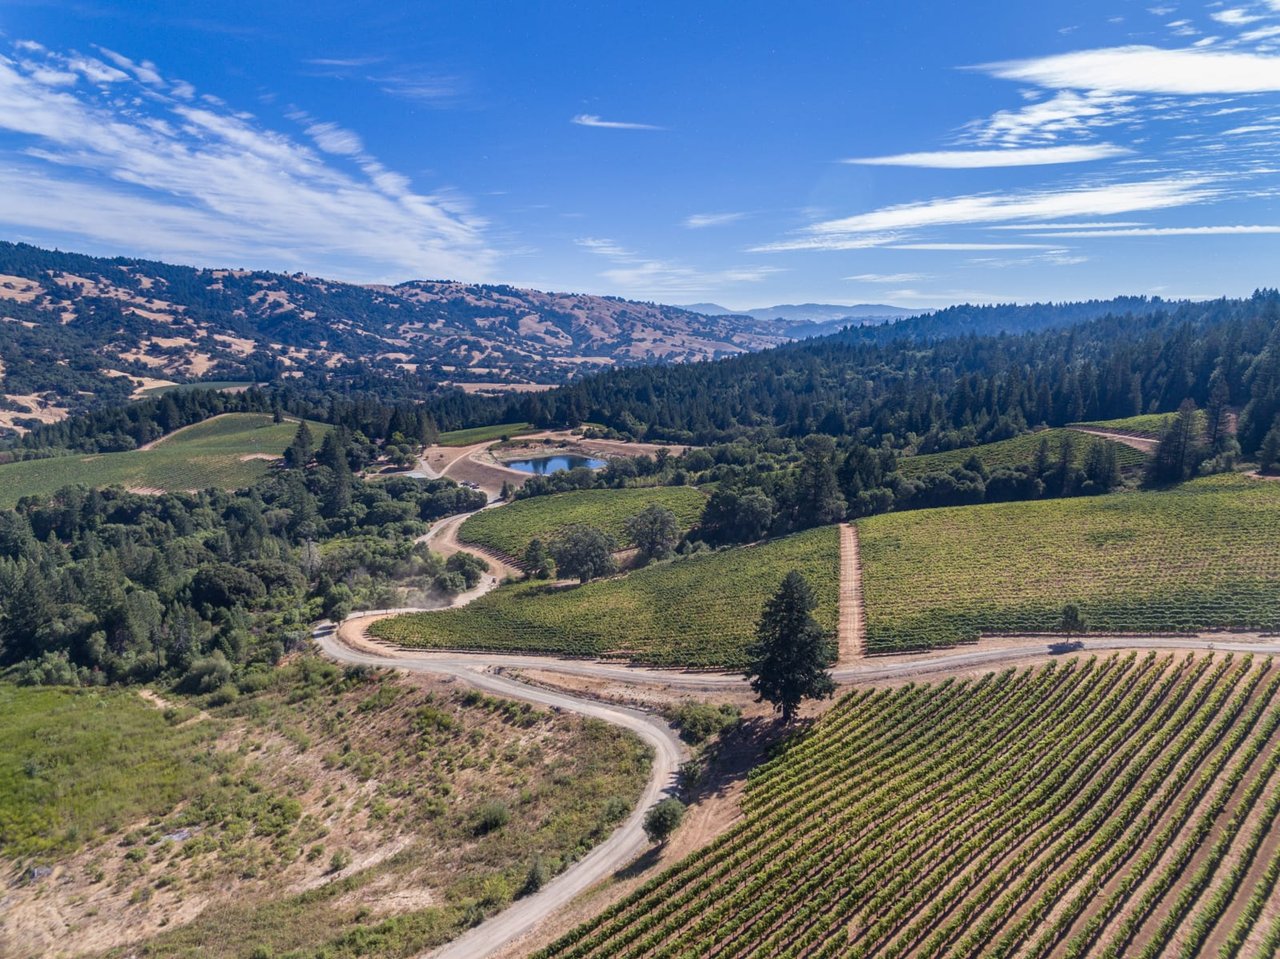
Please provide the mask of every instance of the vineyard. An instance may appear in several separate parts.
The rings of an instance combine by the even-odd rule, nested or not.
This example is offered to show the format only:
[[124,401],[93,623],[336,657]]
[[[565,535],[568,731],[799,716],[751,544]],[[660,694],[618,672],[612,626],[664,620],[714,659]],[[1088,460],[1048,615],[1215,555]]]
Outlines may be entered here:
[[517,500],[500,509],[483,511],[469,518],[460,528],[459,537],[462,541],[487,547],[517,557],[522,556],[531,539],[540,538],[545,543],[557,530],[567,525],[581,523],[601,529],[610,534],[620,546],[630,546],[625,530],[626,521],[650,505],[662,506],[673,512],[682,531],[686,531],[697,522],[706,499],[692,487],[655,487],[611,490],[585,490]]
[[[1172,413],[1161,413],[1159,414],[1147,414],[1112,420],[1081,423],[1075,425],[1092,429],[1096,429],[1156,439],[1177,415]],[[1203,412],[1197,414],[1197,419],[1202,420]]]
[[[147,450],[89,455],[72,455],[0,465],[0,508],[12,507],[22,495],[47,495],[72,484],[101,488],[111,486],[150,490],[177,491],[215,487],[231,489],[247,487],[266,474],[271,459],[281,456],[297,429],[296,422],[273,423],[270,414],[226,414],[179,431]],[[327,427],[317,423],[309,424],[317,445]]]
[[982,633],[1056,630],[1065,603],[1078,604],[1090,631],[1183,632],[1222,629],[1280,630],[1280,484],[1260,482],[1233,474],[1202,478],[1166,491],[1121,493],[1105,497],[1009,503],[908,512],[872,517],[859,522],[868,652],[885,652],[950,646],[977,639]]
[[406,645],[434,648],[555,653],[578,656],[607,656],[660,665],[698,667],[741,667],[761,609],[788,571],[798,569],[808,580],[820,600],[816,618],[833,632],[837,622],[839,574],[838,528],[827,526],[757,545],[686,557],[642,569],[624,576],[568,588],[532,582],[503,587],[459,609],[402,616],[374,623],[369,630],[382,639]]
[[938,453],[902,457],[898,463],[898,473],[909,478],[930,472],[944,472],[963,465],[971,456],[976,456],[988,473],[1001,469],[1008,469],[1032,464],[1042,443],[1047,443],[1050,463],[1059,461],[1062,442],[1065,438],[1072,443],[1072,466],[1082,467],[1091,448],[1096,445],[1110,445],[1116,447],[1117,459],[1121,469],[1141,466],[1146,459],[1141,452],[1113,441],[1067,429],[1053,429],[1023,435],[999,442]]
[[461,447],[488,441],[494,441],[527,433],[533,430],[532,425],[527,423],[509,423],[452,431],[439,434],[437,441],[440,446]]
[[1275,894],[1280,871],[1280,781],[1280,671],[1268,660],[1130,655],[1102,660],[1079,658],[1041,668],[992,674],[976,680],[858,691],[847,696],[795,745],[753,773],[743,800],[744,817],[726,833],[536,955],[541,959],[663,959],[676,956],[767,957],[1115,957],[1274,955],[1280,940]]

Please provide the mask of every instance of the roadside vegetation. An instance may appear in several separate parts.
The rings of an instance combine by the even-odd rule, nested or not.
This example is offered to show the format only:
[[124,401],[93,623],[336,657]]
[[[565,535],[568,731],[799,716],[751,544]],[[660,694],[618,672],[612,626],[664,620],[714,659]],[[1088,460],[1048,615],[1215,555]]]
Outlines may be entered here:
[[416,680],[305,659],[273,671],[252,673],[239,683],[240,698],[219,706],[217,697],[146,701],[133,690],[26,689],[0,684],[0,842],[14,886],[6,891],[6,933],[45,956],[93,953],[162,957],[308,954],[400,956],[436,946],[555,875],[609,834],[634,806],[651,763],[647,748],[629,734],[603,723],[500,700],[438,681]]
[[554,653],[578,656],[606,656],[666,666],[742,668],[746,666],[758,616],[788,571],[798,570],[812,586],[816,601],[813,616],[826,632],[836,630],[839,579],[839,547],[837,527],[824,527],[750,546],[702,552],[656,564],[619,577],[571,587],[532,581],[505,586],[459,609],[402,616],[374,623],[370,631],[379,638],[413,647]]
[[[539,959],[693,954],[710,942],[733,942],[735,955],[758,957],[789,955],[1134,955],[1155,958],[1176,942],[1182,955],[1236,956],[1248,942],[1274,944],[1279,929],[1268,910],[1280,871],[1280,850],[1271,838],[1280,810],[1280,753],[1271,747],[1280,724],[1280,675],[1271,661],[1209,656],[1177,658],[1129,654],[959,680],[849,693],[805,735],[751,775],[740,821],[718,838],[535,955]],[[1242,954],[1268,954],[1273,945],[1258,945]]]
[[1065,603],[1076,604],[1092,631],[1179,632],[1219,629],[1280,630],[1280,485],[1235,475],[1203,477],[1170,489],[1124,493],[1098,498],[1000,504],[905,513],[867,518],[859,522],[868,651],[879,653],[949,646],[977,639],[980,633],[1055,631]]

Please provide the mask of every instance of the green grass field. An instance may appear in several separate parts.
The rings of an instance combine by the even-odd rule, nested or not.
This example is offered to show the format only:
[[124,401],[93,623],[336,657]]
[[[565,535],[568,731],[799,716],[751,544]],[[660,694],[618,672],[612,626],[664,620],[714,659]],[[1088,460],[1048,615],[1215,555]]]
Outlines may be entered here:
[[[251,457],[276,457],[282,454],[297,430],[296,422],[273,423],[270,414],[225,414],[177,432],[160,441],[151,450],[89,455],[78,454],[0,465],[0,508],[12,507],[24,495],[49,495],[66,486],[77,484],[99,488],[115,486],[176,491],[214,487],[233,489],[249,486],[266,474],[271,460]],[[309,424],[317,445],[328,427],[321,423]]]
[[1280,725],[1280,675],[1270,658],[1154,656],[1072,659],[1042,668],[965,679],[852,691],[772,760],[752,770],[740,803],[741,815],[726,831],[562,936],[530,959],[610,959],[716,955],[739,959],[893,957],[1274,957],[1280,937],[1275,907],[1280,864],[1275,838],[1280,806],[1276,733]]
[[152,387],[143,391],[142,395],[148,397],[158,396],[170,392],[186,392],[194,390],[245,390],[255,385],[254,381],[214,381],[198,381],[162,386]]
[[806,577],[820,600],[816,616],[823,626],[834,631],[838,617],[839,544],[837,527],[825,527],[774,540],[764,544],[696,555],[638,570],[628,575],[574,587],[556,587],[534,582],[505,586],[460,609],[403,616],[375,623],[370,631],[385,639],[407,645],[437,648],[538,652],[615,657],[668,666],[741,667],[761,609],[788,571],[796,568]]
[[915,511],[871,517],[859,522],[868,647],[873,652],[948,646],[975,639],[981,633],[1053,630],[1066,603],[1078,604],[1089,629],[1099,631],[1198,631],[1218,628],[1280,630],[1280,484],[1225,475],[1199,479],[1170,490],[1120,493],[1104,497],[1025,502]]
[[71,850],[103,834],[114,832],[139,819],[166,813],[212,775],[206,752],[221,726],[209,722],[174,729],[156,708],[147,704],[133,691],[16,687],[0,683],[0,853],[7,861]]
[[511,423],[452,431],[439,434],[437,441],[438,445],[452,447],[466,446],[487,441],[496,441],[505,436],[512,437],[534,431],[534,427],[528,423]]
[[1098,444],[1109,444],[1116,447],[1118,462],[1122,468],[1138,467],[1145,461],[1145,456],[1139,451],[1119,443],[1069,429],[1053,429],[1023,435],[1004,441],[956,450],[901,458],[898,464],[899,474],[910,478],[929,472],[943,472],[962,465],[971,456],[977,456],[988,472],[1003,468],[1010,468],[1033,463],[1041,442],[1048,441],[1051,462],[1057,462],[1063,437],[1069,437],[1073,445],[1072,464],[1078,467],[1083,465],[1091,447]]
[[569,524],[582,523],[599,528],[613,536],[620,546],[631,546],[625,534],[625,522],[648,506],[656,504],[670,509],[676,516],[682,531],[686,531],[697,522],[706,499],[697,489],[689,487],[654,487],[613,490],[588,490],[534,497],[515,501],[501,508],[483,511],[465,520],[458,533],[462,541],[488,547],[519,559],[532,539],[540,538],[545,542],[559,529]]

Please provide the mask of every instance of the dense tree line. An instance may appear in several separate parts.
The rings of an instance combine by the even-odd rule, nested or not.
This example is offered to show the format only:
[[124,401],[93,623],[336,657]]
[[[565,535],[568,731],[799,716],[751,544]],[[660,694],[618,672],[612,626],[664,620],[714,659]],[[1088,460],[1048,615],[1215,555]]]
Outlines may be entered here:
[[483,506],[484,496],[447,480],[363,482],[351,474],[354,455],[337,429],[298,468],[278,470],[247,491],[143,496],[112,489],[67,488],[50,498],[25,497],[14,510],[0,511],[0,665],[17,666],[19,677],[32,681],[107,682],[176,677],[204,693],[250,662],[275,660],[307,634],[307,624],[321,615],[340,617],[357,605],[389,605],[394,598],[388,584],[398,582],[429,592],[455,592],[476,584],[483,570],[473,557],[445,563],[415,542],[433,519]]
[[431,402],[442,428],[451,415],[464,415],[470,423],[528,420],[540,426],[570,426],[590,421],[624,435],[708,444],[758,431],[798,438],[813,433],[855,437],[875,448],[883,443],[928,453],[1005,439],[1039,426],[1177,410],[1185,398],[1207,408],[1216,389],[1221,405],[1239,411],[1239,442],[1246,457],[1255,455],[1280,412],[1280,293],[1262,290],[1249,299],[1183,304],[1170,309],[1146,300],[1144,309],[1110,314],[1075,325],[1019,334],[947,335],[945,327],[908,320],[873,328],[851,328],[833,335],[709,363],[631,368],[599,374],[549,392],[504,400],[458,399]]
[[429,409],[422,403],[405,400],[388,401],[373,390],[345,392],[317,385],[283,384],[266,388],[255,387],[237,393],[204,389],[173,390],[156,397],[96,410],[55,423],[40,425],[14,444],[10,459],[50,454],[54,451],[109,452],[135,449],[180,428],[227,412],[255,412],[319,420],[347,431],[353,443],[370,453],[374,444],[430,444],[439,434]]

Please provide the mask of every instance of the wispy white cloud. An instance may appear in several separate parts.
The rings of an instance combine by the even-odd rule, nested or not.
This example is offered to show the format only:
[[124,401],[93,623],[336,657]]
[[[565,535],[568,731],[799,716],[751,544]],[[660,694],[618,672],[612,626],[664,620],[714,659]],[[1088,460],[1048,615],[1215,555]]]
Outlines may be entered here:
[[1047,230],[1098,229],[1144,227],[1147,223],[1136,221],[1099,221],[1095,222],[1049,223],[994,224],[985,228],[990,230],[1025,231],[1030,229]]
[[630,261],[638,258],[637,254],[623,247],[612,240],[606,238],[584,237],[575,241],[578,245],[596,254],[620,261]]
[[1061,90],[1082,90],[1139,93],[1193,95],[1200,94],[1238,94],[1280,91],[1280,58],[1262,53],[1205,49],[1165,49],[1142,45],[1080,51],[1037,58],[986,64],[977,68],[1000,78]]
[[655,131],[664,129],[663,127],[646,123],[606,120],[597,115],[589,114],[578,114],[571,118],[571,122],[577,125],[594,128],[629,130],[640,130]]
[[319,148],[328,153],[339,155],[358,155],[364,151],[362,140],[356,133],[331,122],[318,122],[307,126],[306,131],[313,139]]
[[1098,91],[1077,92],[1072,90],[1060,90],[1047,99],[1031,103],[1020,108],[1000,111],[988,118],[970,123],[965,129],[966,134],[979,144],[989,146],[994,145],[1015,148],[1027,143],[1053,143],[1064,137],[1080,138],[1092,135],[1099,129],[1115,125],[1134,114],[1133,97]]
[[1050,232],[1028,232],[1028,236],[1039,237],[1066,238],[1145,237],[1176,236],[1204,236],[1259,235],[1280,234],[1280,225],[1216,225],[1209,226],[1147,227],[1113,229],[1065,230]]
[[735,267],[722,270],[702,270],[679,262],[642,256],[607,238],[587,237],[576,240],[577,245],[617,264],[599,273],[613,291],[646,297],[663,297],[717,293],[745,284],[756,283],[784,270],[780,267],[765,265]]
[[[906,245],[912,239],[901,234],[926,228],[1002,223],[1019,220],[1042,220],[1089,216],[1107,216],[1190,205],[1218,197],[1223,190],[1207,178],[1187,176],[1050,190],[958,196],[890,206],[866,213],[818,222],[801,231],[801,236],[762,248],[770,251],[789,250],[835,250],[856,248],[856,244],[867,246]],[[949,248],[934,244],[930,248]]]
[[310,123],[310,133],[321,147],[340,156],[330,161],[308,146],[205,94],[195,102],[174,92],[156,67],[113,54],[114,67],[89,57],[44,52],[43,67],[74,72],[84,79],[71,86],[47,84],[24,63],[0,56],[0,131],[8,131],[10,147],[4,168],[0,223],[35,231],[55,230],[117,249],[204,263],[229,262],[326,272],[351,279],[384,279],[408,276],[456,276],[479,280],[488,275],[497,254],[485,240],[486,224],[450,193],[418,194],[406,179],[363,152],[357,136],[330,124]]
[[845,280],[863,283],[882,284],[896,284],[915,283],[931,278],[927,275],[918,273],[893,273],[889,274],[871,273],[863,273],[844,277]]
[[1100,143],[1045,147],[1017,148],[990,150],[954,150],[908,153],[877,157],[846,159],[844,163],[864,165],[960,169],[993,168],[1078,163],[1124,156],[1133,153],[1130,149],[1110,144]]
[[467,88],[465,80],[460,76],[439,74],[413,69],[402,69],[370,78],[388,95],[435,107],[447,107],[462,98]]
[[1238,27],[1257,22],[1265,18],[1261,15],[1253,14],[1242,8],[1231,8],[1212,12],[1210,16],[1214,20],[1225,25]]
[[899,243],[888,245],[890,249],[925,251],[950,252],[1001,251],[1026,250],[1044,250],[1053,248],[1052,244],[1026,243],[972,242],[920,242],[918,243]]
[[377,56],[368,56],[364,57],[336,58],[310,58],[304,61],[308,64],[318,66],[345,68],[356,68],[373,65],[382,62],[385,58]]
[[742,212],[730,212],[726,213],[702,214],[694,214],[687,217],[684,222],[685,227],[692,229],[697,229],[725,225],[741,220],[747,215]]

